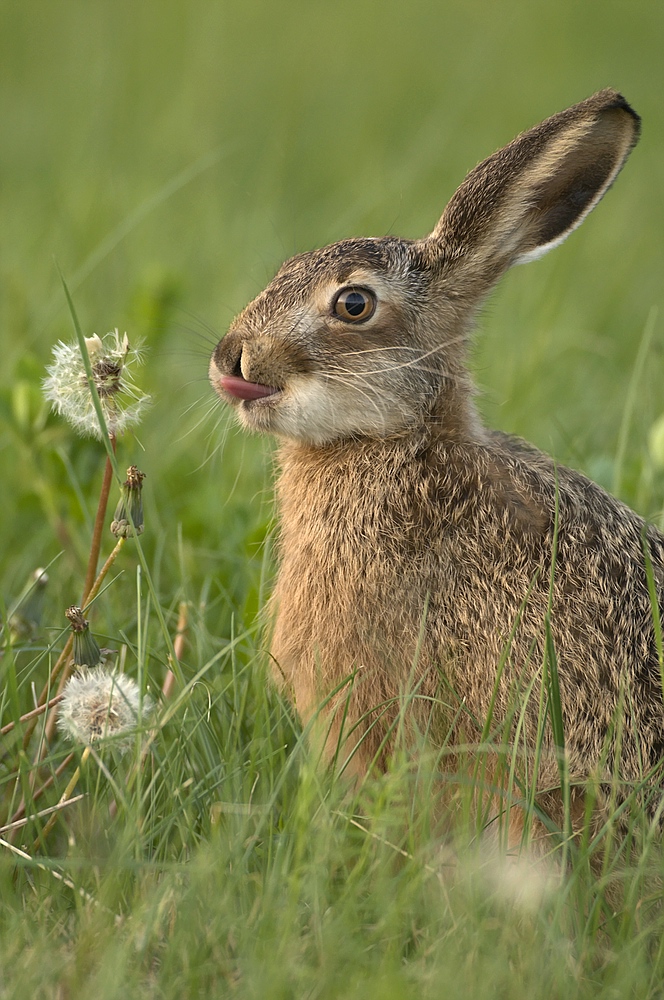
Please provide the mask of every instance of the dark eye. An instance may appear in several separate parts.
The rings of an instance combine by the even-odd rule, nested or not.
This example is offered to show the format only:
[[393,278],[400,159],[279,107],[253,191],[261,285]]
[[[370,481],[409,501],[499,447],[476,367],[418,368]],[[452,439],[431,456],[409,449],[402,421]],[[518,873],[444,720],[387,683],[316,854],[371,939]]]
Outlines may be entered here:
[[376,299],[372,292],[358,287],[349,287],[341,290],[334,301],[333,311],[336,316],[347,322],[363,322],[372,316],[376,307]]

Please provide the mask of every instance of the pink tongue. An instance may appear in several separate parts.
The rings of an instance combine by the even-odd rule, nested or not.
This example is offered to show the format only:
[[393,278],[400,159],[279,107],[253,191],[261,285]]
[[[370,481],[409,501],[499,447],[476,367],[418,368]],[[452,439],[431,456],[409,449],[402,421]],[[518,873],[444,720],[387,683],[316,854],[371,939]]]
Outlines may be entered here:
[[256,383],[249,382],[240,377],[232,376],[221,376],[220,381],[221,388],[226,392],[235,397],[244,400],[253,400],[269,396],[279,391],[276,388]]

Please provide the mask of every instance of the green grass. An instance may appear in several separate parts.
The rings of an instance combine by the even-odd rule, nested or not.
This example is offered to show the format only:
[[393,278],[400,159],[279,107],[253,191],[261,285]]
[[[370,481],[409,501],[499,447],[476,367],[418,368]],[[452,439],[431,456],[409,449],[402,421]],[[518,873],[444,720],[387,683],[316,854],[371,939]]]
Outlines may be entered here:
[[[463,760],[441,791],[436,759],[397,754],[388,773],[355,791],[314,765],[298,722],[270,685],[259,622],[272,574],[271,443],[243,437],[213,404],[206,382],[207,355],[233,315],[262,287],[285,256],[347,235],[427,232],[469,167],[525,127],[608,84],[620,88],[644,118],[643,136],[612,192],[564,247],[507,277],[483,314],[473,359],[481,406],[490,424],[515,431],[603,483],[649,518],[660,520],[664,502],[662,423],[662,296],[664,205],[660,196],[664,140],[664,8],[649,2],[532,3],[317,2],[68,0],[60,4],[0,4],[0,549],[0,602],[11,609],[35,566],[50,566],[40,627],[0,659],[2,726],[31,709],[63,644],[64,608],[79,600],[105,454],[100,445],[77,438],[46,407],[39,387],[53,342],[75,337],[57,269],[64,273],[85,335],[118,327],[149,348],[140,383],[155,399],[137,434],[119,442],[118,467],[135,462],[146,472],[144,565],[129,540],[90,616],[100,644],[122,649],[125,669],[158,699],[182,601],[189,607],[189,625],[175,692],[161,709],[144,764],[139,747],[122,759],[110,749],[86,760],[76,790],[86,797],[64,810],[46,841],[33,848],[48,817],[31,820],[13,839],[27,859],[0,845],[0,996],[479,997],[657,997],[664,979],[661,849],[636,803],[626,832],[613,822],[568,846],[568,872],[559,882],[519,864],[505,868],[477,837],[492,809],[478,810],[470,775],[483,784],[483,758]],[[29,814],[56,804],[81,754],[55,774],[73,747],[56,737],[40,771],[55,782],[32,807],[30,782],[39,729],[24,754],[20,728],[4,737],[0,754],[0,827],[26,796]],[[500,750],[511,800],[529,797],[515,749]],[[558,726],[554,650],[547,659],[552,717]],[[486,719],[485,743],[501,748],[499,726]],[[440,794],[447,804],[445,837],[435,801]]]

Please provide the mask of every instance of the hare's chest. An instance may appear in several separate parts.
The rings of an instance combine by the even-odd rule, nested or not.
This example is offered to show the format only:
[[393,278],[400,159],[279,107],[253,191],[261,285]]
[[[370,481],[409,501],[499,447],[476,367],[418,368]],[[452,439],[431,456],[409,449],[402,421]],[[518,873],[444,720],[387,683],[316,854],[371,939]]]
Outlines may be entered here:
[[289,502],[281,512],[280,565],[274,595],[276,616],[273,650],[282,662],[318,661],[324,672],[342,673],[360,662],[382,669],[399,662],[411,662],[418,648],[430,598],[440,590],[441,561],[445,558],[437,541],[429,539],[425,523],[418,519],[417,510],[406,507],[402,490],[400,498],[362,488],[348,496],[341,488],[321,494],[314,491],[301,495],[297,504]]

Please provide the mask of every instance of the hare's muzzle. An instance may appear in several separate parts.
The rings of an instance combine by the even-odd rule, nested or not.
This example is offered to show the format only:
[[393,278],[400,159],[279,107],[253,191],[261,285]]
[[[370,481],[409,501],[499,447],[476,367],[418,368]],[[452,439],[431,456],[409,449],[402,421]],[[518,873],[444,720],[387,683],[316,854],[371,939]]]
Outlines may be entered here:
[[222,390],[232,396],[241,400],[255,400],[267,397],[275,394],[280,391],[277,388],[261,384],[246,381],[244,378],[230,375],[222,375],[219,379],[219,385]]

